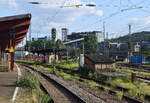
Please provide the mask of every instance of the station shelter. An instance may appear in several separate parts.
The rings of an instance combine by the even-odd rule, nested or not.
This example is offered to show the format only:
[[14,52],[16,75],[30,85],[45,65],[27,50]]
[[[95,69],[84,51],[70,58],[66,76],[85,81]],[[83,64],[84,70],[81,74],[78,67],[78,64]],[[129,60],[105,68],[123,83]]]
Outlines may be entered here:
[[22,14],[24,15],[19,15],[4,17],[0,17],[0,71],[13,71],[14,63],[15,47],[20,43],[21,43],[26,36],[27,33],[30,25],[31,23],[31,14]]

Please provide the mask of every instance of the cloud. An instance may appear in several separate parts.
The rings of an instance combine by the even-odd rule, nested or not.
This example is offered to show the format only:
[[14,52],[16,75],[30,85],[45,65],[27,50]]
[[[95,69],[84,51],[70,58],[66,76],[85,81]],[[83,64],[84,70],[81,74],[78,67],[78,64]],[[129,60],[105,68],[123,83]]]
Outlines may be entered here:
[[129,19],[130,24],[133,25],[134,30],[132,30],[136,32],[139,31],[149,30],[150,24],[150,16],[146,16],[148,17],[138,18],[133,18]]
[[[53,27],[68,27],[73,23],[79,19],[81,17],[85,15],[103,16],[103,11],[101,10],[97,10],[96,7],[87,7],[85,6],[78,8],[73,7],[59,8],[64,5],[65,6],[83,4],[85,4],[85,2],[83,2],[80,0],[0,0],[0,4],[5,4],[5,7],[12,8],[16,8],[16,12],[14,13],[18,12],[23,14],[24,13],[31,13],[32,15],[32,30],[35,34],[36,33],[39,31],[42,33],[50,33],[50,29]],[[40,5],[35,5],[28,3],[32,1],[33,2],[38,2],[43,3]],[[92,4],[95,4],[93,1]]]
[[18,4],[16,0],[0,0],[0,5],[5,6],[3,7],[7,7],[13,9],[14,9],[18,8]]
[[137,25],[138,24],[139,25],[150,26],[150,16],[146,16],[148,17],[140,18],[132,18],[128,20],[133,24]]
[[93,12],[94,15],[97,16],[103,16],[103,11],[102,10],[98,10],[94,9]]

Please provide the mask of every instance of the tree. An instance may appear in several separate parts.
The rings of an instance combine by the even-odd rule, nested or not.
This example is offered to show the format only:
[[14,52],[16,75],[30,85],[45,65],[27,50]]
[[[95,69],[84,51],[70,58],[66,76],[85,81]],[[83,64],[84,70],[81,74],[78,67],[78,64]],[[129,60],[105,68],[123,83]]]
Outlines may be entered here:
[[49,48],[53,48],[54,47],[54,43],[52,41],[48,40],[37,40],[33,41],[28,41],[25,46],[25,48],[27,51],[34,52],[39,50],[43,50]]
[[20,51],[27,50],[23,47],[16,47],[15,49],[16,51]]
[[68,54],[71,58],[75,58],[79,57],[81,50],[78,48],[67,47]]
[[87,35],[84,39],[84,50],[85,54],[97,54],[99,50],[99,48],[97,38],[95,35]]
[[59,38],[56,42],[56,48],[59,49],[64,49],[65,47],[65,46],[61,40]]
[[150,56],[150,47],[146,49],[142,54],[145,56]]

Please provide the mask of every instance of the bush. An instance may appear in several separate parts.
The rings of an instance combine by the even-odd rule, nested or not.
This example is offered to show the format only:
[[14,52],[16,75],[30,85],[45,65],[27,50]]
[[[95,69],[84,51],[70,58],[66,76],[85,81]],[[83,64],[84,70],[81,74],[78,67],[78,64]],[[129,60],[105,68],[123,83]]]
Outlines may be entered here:
[[38,77],[36,75],[32,75],[31,74],[27,75],[21,78],[20,81],[19,81],[15,84],[20,87],[28,88],[35,89],[39,89],[40,87],[39,88],[40,85]]
[[119,100],[122,100],[123,96],[123,92],[117,92],[117,94],[116,95]]
[[110,79],[108,82],[112,84],[112,86],[117,87],[115,86],[120,86],[125,88],[129,88],[130,89],[135,88],[135,85],[131,82],[129,78],[125,77],[117,77],[119,78]]
[[136,88],[134,88],[128,91],[129,96],[137,97],[141,100],[144,100],[144,97],[145,95],[149,95],[150,93],[150,86],[148,84],[144,83],[138,83],[136,86]]
[[[37,103],[50,103],[48,102],[53,100],[46,94],[42,91],[41,90],[38,92],[39,98],[39,102]],[[52,101],[51,103],[53,103]]]

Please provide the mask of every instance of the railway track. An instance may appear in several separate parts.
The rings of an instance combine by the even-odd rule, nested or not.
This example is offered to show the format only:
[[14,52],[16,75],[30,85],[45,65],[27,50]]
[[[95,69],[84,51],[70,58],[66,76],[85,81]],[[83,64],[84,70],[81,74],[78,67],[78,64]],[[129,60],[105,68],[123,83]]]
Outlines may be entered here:
[[[94,96],[95,98],[96,99],[92,98],[86,98],[89,96],[85,95],[87,93],[82,92],[85,90],[84,89],[79,92],[81,93],[77,92],[81,95],[76,95],[77,93],[71,92],[71,95],[73,93],[73,97],[75,95],[80,101],[80,99],[83,101],[79,102],[81,101],[74,102],[74,101],[71,103],[105,103],[105,99],[103,102],[103,99],[100,97],[94,94],[95,95],[89,95],[92,97]],[[124,102],[128,101],[128,103],[143,103],[135,99],[131,98],[127,97],[129,96],[123,95],[123,100]],[[87,78],[81,77],[83,81],[84,80],[91,80],[104,85],[109,86],[111,85],[97,80]],[[41,71],[37,69],[35,70],[38,72],[42,75],[44,74],[45,75],[46,74],[47,75],[46,78],[49,78],[49,75],[48,77],[49,73],[47,72]],[[127,91],[126,88],[123,88],[119,87],[115,89],[118,91]],[[116,95],[116,92],[113,90],[114,91],[110,90],[109,93],[111,94],[112,92],[112,95]],[[79,90],[79,88],[74,88],[74,92],[75,91]],[[58,68],[61,69],[69,70],[70,69],[64,68]],[[35,69],[26,65],[24,66],[26,66],[30,68],[31,69]],[[63,85],[63,89],[66,89],[66,86]],[[57,78],[56,80],[54,76],[54,78],[51,76],[56,82],[57,80]],[[63,82],[62,85],[60,81],[59,80],[59,85],[60,83],[62,87]],[[68,90],[68,89],[67,87],[67,91],[69,91],[69,92],[73,90]],[[64,103],[69,103],[67,102],[63,102]],[[62,102],[58,102],[58,103],[62,103]],[[85,94],[83,95],[82,93],[83,93]],[[47,86],[46,88],[48,88]],[[114,101],[113,103],[115,103]]]
[[93,95],[76,86],[73,86],[71,87],[65,82],[59,78],[53,75],[54,74],[50,74],[46,72],[44,72],[39,70],[24,64],[24,65],[21,66],[25,66],[27,68],[31,69],[31,70],[39,73],[42,77],[41,84],[42,84],[44,88],[46,88],[47,91],[53,99],[54,103],[105,103],[105,101],[104,101],[100,98],[96,97]]
[[[139,67],[135,67],[131,66],[133,67],[123,66],[116,66],[119,68],[124,68],[135,71],[139,72],[143,72],[150,73],[150,68]],[[138,78],[147,82],[150,83],[150,76],[138,75],[137,73],[136,78]]]
[[124,66],[120,65],[116,67],[120,68],[123,67],[123,68],[127,68],[135,71],[144,72],[150,73],[150,68],[141,66],[137,67],[138,66],[134,67],[136,66]]

